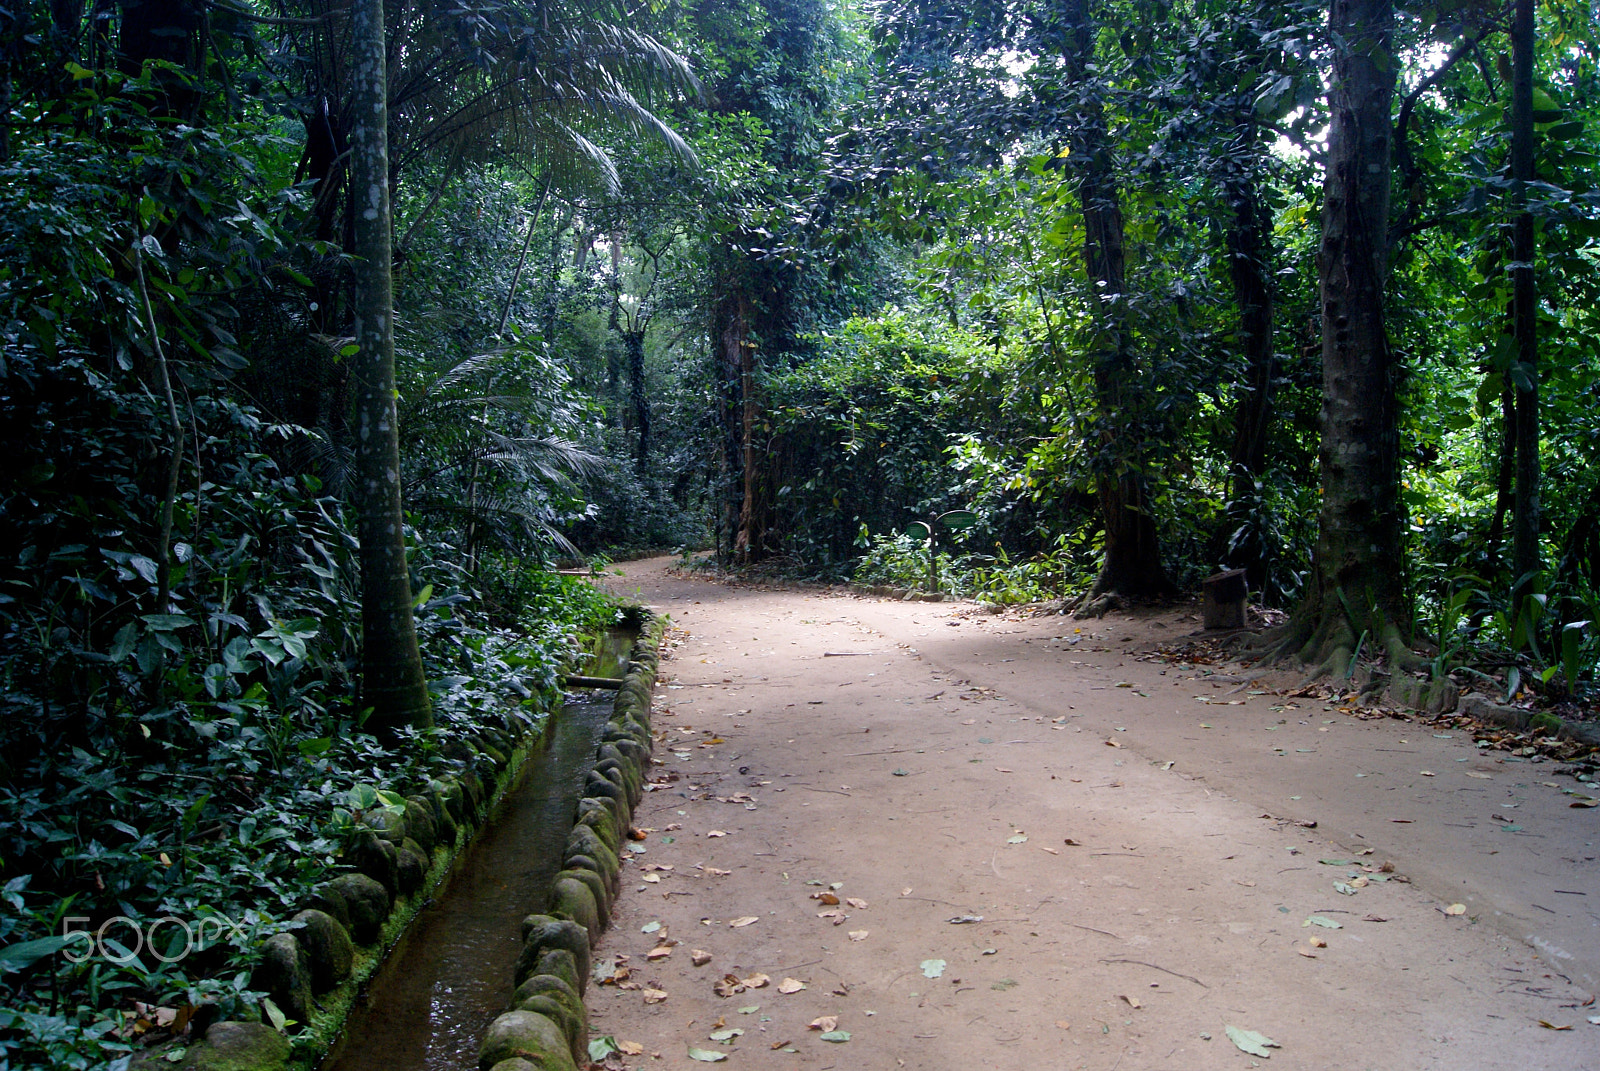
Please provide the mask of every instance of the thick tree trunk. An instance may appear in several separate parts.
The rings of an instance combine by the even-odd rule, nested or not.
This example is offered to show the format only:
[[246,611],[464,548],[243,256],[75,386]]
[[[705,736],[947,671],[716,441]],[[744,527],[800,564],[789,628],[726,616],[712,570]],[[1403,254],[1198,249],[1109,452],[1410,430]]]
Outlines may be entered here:
[[1387,338],[1384,309],[1392,129],[1390,112],[1396,78],[1391,0],[1332,0],[1329,27],[1335,50],[1331,86],[1322,240],[1319,254],[1324,399],[1321,414],[1322,501],[1313,588],[1292,621],[1283,647],[1318,665],[1318,672],[1350,673],[1356,653],[1382,647],[1396,663],[1415,663],[1406,646],[1410,624],[1401,573],[1401,521],[1398,498],[1398,424],[1393,355]]
[[362,676],[363,701],[371,707],[374,727],[388,731],[404,726],[427,727],[432,724],[431,706],[416,636],[403,529],[394,369],[391,229],[387,140],[387,89],[383,0],[356,0],[352,13],[354,131],[351,170],[354,195],[356,380],[355,417],[363,631]]
[[1540,484],[1537,336],[1537,301],[1534,259],[1536,254],[1534,220],[1528,209],[1527,185],[1535,179],[1532,97],[1535,0],[1515,0],[1512,35],[1513,68],[1512,115],[1513,285],[1513,327],[1516,346],[1516,365],[1511,376],[1515,392],[1515,505],[1512,538],[1514,595],[1540,567],[1539,530]]
[[[1136,409],[1137,375],[1125,324],[1125,264],[1124,227],[1103,109],[1092,92],[1085,91],[1069,136],[1086,232],[1083,252],[1087,274],[1098,295],[1097,321],[1102,343],[1094,358],[1099,434],[1097,493],[1104,529],[1104,559],[1092,595],[1116,593],[1135,597],[1168,594],[1172,588],[1162,566],[1155,521],[1148,508],[1145,444],[1126,434]],[[1085,0],[1066,0],[1062,7],[1065,69],[1071,81],[1080,85],[1092,77],[1094,58],[1094,27],[1087,17]]]

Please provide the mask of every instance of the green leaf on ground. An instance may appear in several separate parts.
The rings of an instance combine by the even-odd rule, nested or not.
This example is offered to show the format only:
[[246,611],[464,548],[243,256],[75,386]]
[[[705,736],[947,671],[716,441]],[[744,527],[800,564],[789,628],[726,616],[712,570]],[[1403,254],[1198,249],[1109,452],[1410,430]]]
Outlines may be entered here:
[[590,1040],[588,1047],[590,1059],[596,1062],[603,1061],[607,1056],[621,1051],[611,1035],[603,1035]]
[[696,1048],[690,1048],[688,1051],[688,1057],[693,1060],[701,1062],[720,1062],[727,1059],[727,1053],[714,1052]]
[[1315,925],[1330,929],[1338,929],[1342,928],[1342,924],[1321,916],[1311,916],[1301,925],[1306,926]]
[[1272,1057],[1269,1049],[1281,1047],[1275,1041],[1258,1032],[1229,1025],[1224,1028],[1227,1035],[1237,1048],[1248,1054],[1265,1058]]
[[919,964],[925,977],[932,979],[942,977],[946,966],[946,961],[942,959],[928,959]]
[[1006,844],[1019,844],[1027,842],[1028,838],[1025,834],[1017,834],[1007,838]]
[[852,1036],[848,1031],[838,1030],[824,1032],[819,1035],[821,1040],[836,1043],[842,1043],[850,1041]]

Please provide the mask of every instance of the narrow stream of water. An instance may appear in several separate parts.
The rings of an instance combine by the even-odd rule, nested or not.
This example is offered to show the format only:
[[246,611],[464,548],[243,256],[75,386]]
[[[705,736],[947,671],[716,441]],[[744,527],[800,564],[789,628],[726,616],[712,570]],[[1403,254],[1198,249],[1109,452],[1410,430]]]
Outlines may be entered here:
[[[561,863],[564,845],[601,732],[612,711],[615,693],[601,692],[566,704],[556,721],[549,748],[527,759],[519,782],[507,795],[495,817],[481,830],[447,887],[418,915],[401,945],[371,980],[365,1000],[353,1008],[340,1043],[322,1066],[323,1071],[469,1071],[476,1066],[477,1047],[490,1021],[507,1009],[512,992],[513,969],[520,951],[519,920],[540,905]],[[618,657],[631,646],[631,637],[616,634],[591,674],[619,676]]]

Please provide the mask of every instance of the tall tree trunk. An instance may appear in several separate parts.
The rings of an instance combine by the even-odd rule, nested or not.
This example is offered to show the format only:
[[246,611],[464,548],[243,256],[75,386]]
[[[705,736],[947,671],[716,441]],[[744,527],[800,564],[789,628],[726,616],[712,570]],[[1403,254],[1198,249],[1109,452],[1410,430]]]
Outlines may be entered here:
[[1348,675],[1357,652],[1382,646],[1395,664],[1416,664],[1406,645],[1410,624],[1401,576],[1401,522],[1398,498],[1398,432],[1394,361],[1386,331],[1384,303],[1392,141],[1391,105],[1396,81],[1391,0],[1331,0],[1329,30],[1335,49],[1329,99],[1331,118],[1327,146],[1322,240],[1319,255],[1324,399],[1321,414],[1322,499],[1313,588],[1291,624],[1283,647],[1318,665],[1318,671]]
[[[1230,276],[1239,313],[1239,339],[1245,366],[1234,416],[1234,440],[1230,454],[1228,521],[1230,530],[1250,520],[1244,503],[1254,499],[1255,484],[1265,469],[1268,436],[1273,410],[1274,342],[1274,305],[1270,279],[1272,216],[1246,163],[1223,184],[1232,212],[1227,234]],[[1266,575],[1260,540],[1247,540],[1226,555],[1229,566],[1246,569],[1251,589],[1260,590]],[[1246,144],[1252,144],[1255,136],[1251,133]]]
[[363,630],[362,669],[363,701],[372,707],[374,727],[389,730],[404,726],[427,727],[432,724],[431,706],[416,636],[403,530],[394,368],[391,229],[387,140],[387,86],[383,0],[356,0],[352,10],[354,132],[351,165],[354,211],[356,379],[355,416]]
[[1506,518],[1512,507],[1516,444],[1516,421],[1515,394],[1507,381],[1501,392],[1502,436],[1497,467],[1496,500],[1490,528],[1485,541],[1485,559],[1491,567],[1498,570]]
[[629,401],[634,427],[638,435],[636,447],[635,464],[636,472],[641,475],[646,473],[651,446],[651,415],[645,379],[645,330],[641,327],[630,327],[621,334],[627,357]]
[[770,506],[768,470],[764,464],[757,434],[762,410],[761,396],[757,384],[758,348],[746,335],[739,346],[737,371],[739,386],[738,428],[742,482],[737,535],[734,541],[734,557],[739,564],[751,564],[766,556]]
[[1087,15],[1085,0],[1065,0],[1062,6],[1065,69],[1082,102],[1069,132],[1086,234],[1083,252],[1087,274],[1098,295],[1097,319],[1102,343],[1095,357],[1094,377],[1099,414],[1099,470],[1096,475],[1097,497],[1104,527],[1104,560],[1092,594],[1155,595],[1168,593],[1172,587],[1162,567],[1155,521],[1149,510],[1145,444],[1125,433],[1137,406],[1137,373],[1125,324],[1125,265],[1124,228],[1103,108],[1088,81],[1093,78],[1095,30]]
[[1534,180],[1534,137],[1532,107],[1533,55],[1535,24],[1535,0],[1515,0],[1512,33],[1513,71],[1512,101],[1513,255],[1513,328],[1516,347],[1516,364],[1511,373],[1515,392],[1515,503],[1512,542],[1514,594],[1524,586],[1525,580],[1540,569],[1539,530],[1540,484],[1536,283],[1534,261],[1536,255],[1534,221],[1528,206],[1527,185]]

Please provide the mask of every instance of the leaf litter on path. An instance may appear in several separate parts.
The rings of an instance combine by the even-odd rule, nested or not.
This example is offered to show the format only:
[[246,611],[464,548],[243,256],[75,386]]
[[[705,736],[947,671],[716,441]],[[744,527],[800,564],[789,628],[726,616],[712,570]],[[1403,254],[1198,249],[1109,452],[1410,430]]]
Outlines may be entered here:
[[1270,1048],[1281,1048],[1277,1042],[1256,1031],[1228,1025],[1224,1028],[1226,1034],[1236,1047],[1247,1054],[1269,1059],[1271,1055]]

